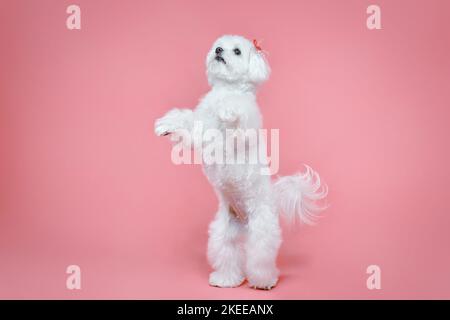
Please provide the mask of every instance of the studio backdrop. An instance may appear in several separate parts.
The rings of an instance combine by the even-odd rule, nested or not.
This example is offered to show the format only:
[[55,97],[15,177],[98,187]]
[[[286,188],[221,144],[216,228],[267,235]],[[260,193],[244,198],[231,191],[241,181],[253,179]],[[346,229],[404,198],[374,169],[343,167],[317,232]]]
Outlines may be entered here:
[[[443,0],[242,1],[76,0],[1,0],[0,11],[0,298],[250,299],[336,299],[450,298],[450,154],[449,150],[450,122],[450,2]],[[209,87],[205,73],[205,57],[214,40],[223,34],[235,34],[258,40],[272,69],[271,77],[257,92],[265,129],[279,129],[279,168],[274,177],[300,171],[303,163],[314,167],[329,187],[328,208],[314,227],[282,223],[284,240],[277,260],[281,271],[279,283],[272,291],[251,290],[245,285],[231,290],[208,286],[207,229],[217,209],[217,198],[198,165],[174,164],[170,139],[154,135],[154,121],[173,107],[193,108]]]

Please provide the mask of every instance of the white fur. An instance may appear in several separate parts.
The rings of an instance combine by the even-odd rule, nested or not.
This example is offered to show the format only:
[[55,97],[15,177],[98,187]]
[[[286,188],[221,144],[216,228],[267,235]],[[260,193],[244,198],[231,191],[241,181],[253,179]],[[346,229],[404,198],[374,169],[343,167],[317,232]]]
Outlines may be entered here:
[[[322,208],[316,205],[315,201],[322,199],[327,195],[327,188],[322,186],[318,174],[308,167],[304,174],[281,178],[273,184],[269,176],[260,174],[261,164],[217,164],[203,165],[204,172],[216,192],[219,202],[218,210],[214,219],[209,228],[208,259],[214,270],[210,275],[209,282],[212,286],[227,287],[237,287],[246,279],[252,288],[269,289],[277,284],[279,271],[276,266],[276,259],[281,240],[278,211],[283,211],[292,221],[296,215],[303,222],[310,223]],[[259,85],[268,79],[270,72],[269,66],[262,52],[257,50],[250,41],[242,37],[228,35],[218,38],[207,55],[206,64],[208,80],[212,88],[202,99],[194,111],[187,109],[173,109],[155,122],[155,132],[158,136],[173,133],[180,129],[193,130],[194,121],[201,121],[205,129],[213,128],[224,131],[231,128],[242,129],[259,129],[262,125],[261,115],[256,101],[256,91]],[[215,59],[217,47],[221,47],[224,63]],[[242,52],[239,56],[234,53],[236,47]]]

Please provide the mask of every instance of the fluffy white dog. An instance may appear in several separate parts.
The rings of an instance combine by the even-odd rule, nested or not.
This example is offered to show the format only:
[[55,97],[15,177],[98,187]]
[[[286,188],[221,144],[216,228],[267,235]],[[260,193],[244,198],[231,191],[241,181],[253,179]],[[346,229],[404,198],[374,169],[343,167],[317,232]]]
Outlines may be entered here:
[[[279,212],[284,212],[291,220],[296,217],[309,224],[322,208],[316,201],[325,198],[327,191],[326,185],[321,185],[319,175],[307,166],[305,173],[280,178],[272,184],[270,176],[261,174],[260,168],[268,164],[251,164],[247,162],[243,164],[223,163],[202,164],[205,174],[215,190],[219,201],[218,211],[209,229],[208,258],[214,271],[209,276],[209,285],[221,287],[237,287],[246,279],[252,288],[269,289],[277,284],[279,272],[276,266],[277,253],[281,242],[281,230],[279,224]],[[262,124],[261,116],[256,100],[256,92],[259,85],[269,78],[270,69],[263,53],[257,45],[240,36],[225,35],[216,40],[206,57],[206,64],[208,81],[212,88],[201,100],[195,110],[187,109],[174,109],[155,121],[155,133],[159,136],[170,134],[182,130],[192,132],[195,121],[201,122],[205,129],[216,129],[224,132],[228,129],[260,129]]]

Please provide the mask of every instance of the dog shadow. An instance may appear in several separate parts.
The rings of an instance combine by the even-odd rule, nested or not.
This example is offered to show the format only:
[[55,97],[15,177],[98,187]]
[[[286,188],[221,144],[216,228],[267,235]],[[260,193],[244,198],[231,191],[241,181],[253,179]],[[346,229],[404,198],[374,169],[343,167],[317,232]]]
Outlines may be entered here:
[[303,274],[302,270],[308,267],[311,261],[311,257],[306,254],[298,253],[291,252],[281,251],[278,257],[277,261],[278,267],[280,270],[280,276],[279,281],[280,283],[288,279],[295,278],[299,278]]

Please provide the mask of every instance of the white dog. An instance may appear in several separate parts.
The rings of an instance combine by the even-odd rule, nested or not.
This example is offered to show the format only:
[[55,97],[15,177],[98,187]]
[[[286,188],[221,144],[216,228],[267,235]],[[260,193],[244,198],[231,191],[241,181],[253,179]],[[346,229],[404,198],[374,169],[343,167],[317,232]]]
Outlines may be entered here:
[[[279,272],[276,266],[277,253],[281,242],[281,230],[279,224],[279,211],[283,212],[290,218],[298,217],[301,221],[309,223],[323,207],[317,205],[316,201],[325,198],[327,191],[326,185],[321,186],[319,177],[309,166],[304,174],[280,178],[273,184],[269,175],[262,175],[260,170],[265,164],[203,164],[205,174],[215,189],[219,202],[219,206],[214,220],[209,227],[208,258],[214,271],[209,276],[209,285],[221,287],[238,287],[246,278],[251,287],[262,289],[270,289],[277,284]],[[155,122],[155,133],[159,136],[170,134],[182,130],[192,131],[195,122],[201,122],[204,128],[224,131],[228,129],[260,129],[262,124],[260,112],[256,100],[256,92],[259,85],[268,79],[270,70],[263,53],[256,43],[239,36],[224,35],[216,41],[207,55],[206,64],[208,81],[212,88],[201,100],[195,110],[187,109],[173,109]]]

